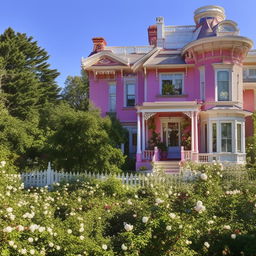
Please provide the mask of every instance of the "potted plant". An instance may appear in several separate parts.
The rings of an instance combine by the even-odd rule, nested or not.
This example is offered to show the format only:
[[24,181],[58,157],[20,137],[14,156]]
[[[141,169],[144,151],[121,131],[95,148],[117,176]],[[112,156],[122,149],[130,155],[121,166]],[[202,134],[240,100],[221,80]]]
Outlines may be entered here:
[[161,159],[166,159],[168,154],[167,150],[167,146],[164,144],[166,143],[160,142],[157,144],[157,146],[161,152]]

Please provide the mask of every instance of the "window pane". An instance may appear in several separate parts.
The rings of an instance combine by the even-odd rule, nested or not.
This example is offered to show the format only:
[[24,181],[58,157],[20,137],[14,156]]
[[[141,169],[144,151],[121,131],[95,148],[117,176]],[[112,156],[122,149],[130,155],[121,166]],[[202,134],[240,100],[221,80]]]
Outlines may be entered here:
[[162,74],[161,77],[162,95],[181,95],[182,93],[183,75],[181,74]]
[[221,101],[228,101],[229,99],[229,71],[218,71],[217,73],[217,77],[218,95],[218,100]]
[[232,152],[232,124],[230,123],[222,123],[221,126],[221,148],[222,152]]
[[241,139],[242,135],[241,137],[241,132],[242,128],[241,130],[241,124],[237,124],[237,151],[240,152],[242,151]]
[[137,146],[137,133],[133,133],[132,136],[132,144],[133,146]]
[[212,126],[212,152],[217,152],[217,128],[216,123],[213,123]]
[[256,77],[256,69],[249,69],[249,77]]
[[127,84],[127,94],[130,95],[134,95],[135,93],[135,85],[133,84]]
[[126,84],[126,106],[134,106],[135,104],[135,84]]
[[116,110],[116,86],[115,84],[111,84],[110,86],[109,84],[109,112],[115,112]]

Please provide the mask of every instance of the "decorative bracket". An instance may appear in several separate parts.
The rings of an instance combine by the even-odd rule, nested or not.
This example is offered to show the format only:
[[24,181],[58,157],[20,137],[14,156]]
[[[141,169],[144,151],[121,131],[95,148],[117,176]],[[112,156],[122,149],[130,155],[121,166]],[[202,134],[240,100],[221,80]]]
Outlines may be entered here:
[[190,118],[192,118],[192,111],[187,111],[182,113],[184,113],[184,114]]
[[145,122],[146,121],[156,114],[155,112],[145,112],[144,115]]

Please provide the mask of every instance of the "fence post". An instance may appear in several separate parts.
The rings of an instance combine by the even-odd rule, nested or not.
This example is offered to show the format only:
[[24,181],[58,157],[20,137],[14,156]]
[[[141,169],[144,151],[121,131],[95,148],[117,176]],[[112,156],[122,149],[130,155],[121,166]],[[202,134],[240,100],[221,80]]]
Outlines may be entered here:
[[51,168],[51,164],[52,163],[48,162],[47,175],[46,173],[47,179],[47,185],[46,183],[47,186],[52,185],[52,176],[53,172]]

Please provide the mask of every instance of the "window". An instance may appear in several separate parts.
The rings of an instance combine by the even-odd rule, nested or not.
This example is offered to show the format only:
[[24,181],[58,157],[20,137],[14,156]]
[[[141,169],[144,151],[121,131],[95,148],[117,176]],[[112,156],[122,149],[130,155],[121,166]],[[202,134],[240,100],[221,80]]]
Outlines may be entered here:
[[109,112],[116,112],[116,84],[110,84],[109,87]]
[[221,123],[221,151],[224,152],[232,152],[232,123]]
[[203,100],[205,100],[205,69],[206,68],[202,67],[199,69],[200,75],[200,98]]
[[182,95],[183,91],[183,74],[161,74],[160,84],[161,86],[161,94],[164,95]]
[[228,70],[218,70],[217,73],[217,93],[218,101],[229,101],[230,99],[230,71]]
[[208,137],[207,132],[207,124],[205,124],[204,129],[204,134],[205,132],[204,136],[205,134],[204,138],[205,142],[204,140],[205,144],[204,142],[205,148],[205,152],[209,151],[208,150],[208,148],[207,135]]
[[126,105],[128,107],[135,106],[135,83],[133,82],[127,82],[126,85],[126,91],[125,89],[126,97],[125,95]]
[[248,77],[251,78],[256,78],[256,69],[254,68],[255,69],[250,68],[249,70],[248,68]]
[[212,125],[212,152],[217,152],[217,125],[218,124],[214,123]]
[[133,146],[137,146],[137,133],[133,133],[132,136],[132,144]]
[[241,133],[242,131],[242,127],[241,123],[238,123],[237,126],[237,152],[241,153],[242,151],[242,137]]

